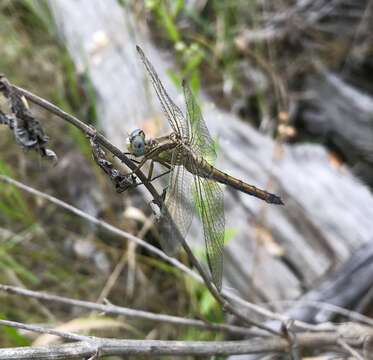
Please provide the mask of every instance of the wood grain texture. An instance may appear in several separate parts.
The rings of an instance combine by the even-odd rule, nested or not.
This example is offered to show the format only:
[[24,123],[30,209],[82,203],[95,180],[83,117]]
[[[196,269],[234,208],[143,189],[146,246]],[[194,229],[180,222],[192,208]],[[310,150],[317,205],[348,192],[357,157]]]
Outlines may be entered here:
[[[365,92],[355,87],[339,75],[328,71],[324,69],[319,76],[310,76],[306,83],[310,94],[308,99],[304,102],[300,116],[300,121],[309,132],[323,139],[331,144],[346,160],[353,168],[354,174],[362,179],[372,187],[373,185],[373,97],[366,90]],[[369,79],[366,80],[367,86],[370,82]]]

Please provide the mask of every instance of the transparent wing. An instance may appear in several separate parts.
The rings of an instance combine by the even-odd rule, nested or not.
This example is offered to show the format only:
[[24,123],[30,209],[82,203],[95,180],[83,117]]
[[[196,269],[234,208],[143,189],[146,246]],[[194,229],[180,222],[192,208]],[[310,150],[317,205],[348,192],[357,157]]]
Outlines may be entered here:
[[152,81],[153,87],[165,113],[168,121],[173,131],[178,134],[182,136],[183,139],[189,139],[190,133],[190,129],[186,120],[182,112],[174,103],[170,98],[160,80],[153,66],[147,58],[141,48],[137,45],[137,50],[139,54]]
[[186,81],[184,79],[182,85],[183,87],[187,110],[187,120],[191,129],[190,140],[190,146],[198,156],[205,158],[209,163],[213,163],[216,159],[217,155],[216,154],[214,143],[210,135],[202,115],[201,110],[197,102]]
[[[182,237],[185,238],[192,222],[194,211],[190,196],[192,190],[193,180],[193,175],[186,170],[183,166],[175,165],[174,164],[180,163],[178,159],[182,154],[178,151],[174,151],[171,163],[173,170],[170,176],[169,184],[166,195],[165,204],[168,214],[163,213],[162,239],[168,244],[162,244],[166,252],[173,253],[179,244],[178,234],[174,226],[176,225],[179,232]],[[170,221],[169,216],[174,220]],[[174,245],[174,249],[170,247]]]
[[207,258],[210,271],[211,271],[212,279],[218,290],[221,290],[222,284],[223,260],[224,236],[225,225],[223,193],[218,183],[205,178],[194,176],[195,194],[195,203],[197,207],[197,211],[202,221],[206,248]]

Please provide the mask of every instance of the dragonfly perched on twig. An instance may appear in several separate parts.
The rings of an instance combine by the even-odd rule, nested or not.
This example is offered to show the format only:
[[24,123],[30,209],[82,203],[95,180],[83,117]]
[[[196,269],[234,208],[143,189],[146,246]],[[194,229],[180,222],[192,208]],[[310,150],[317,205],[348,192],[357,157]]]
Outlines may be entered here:
[[[151,160],[151,164],[148,176],[150,180],[153,169],[153,163],[158,162],[170,170],[170,176],[169,185],[166,193],[165,204],[169,214],[176,225],[181,235],[185,237],[192,221],[193,215],[196,211],[202,222],[208,263],[214,284],[220,291],[222,283],[223,254],[225,223],[223,193],[219,184],[222,183],[272,204],[283,204],[280,197],[246,183],[223,172],[211,165],[216,158],[216,153],[214,143],[204,122],[200,108],[186,82],[182,83],[186,105],[186,117],[174,103],[165,90],[154,68],[140,47],[136,48],[151,79],[155,91],[165,113],[172,130],[170,135],[153,139],[146,139],[144,132],[139,129],[133,131],[129,136],[128,149],[130,153],[136,157],[144,157],[139,163],[138,170],[146,161]],[[172,229],[165,244],[165,250],[169,252],[178,245],[176,240],[172,238]]]

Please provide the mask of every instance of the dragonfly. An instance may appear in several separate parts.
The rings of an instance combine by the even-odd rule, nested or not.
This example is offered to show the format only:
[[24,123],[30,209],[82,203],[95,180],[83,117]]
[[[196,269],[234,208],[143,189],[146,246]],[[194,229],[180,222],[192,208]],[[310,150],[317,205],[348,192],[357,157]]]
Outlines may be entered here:
[[[158,75],[153,66],[139,46],[137,46],[137,51],[150,77],[152,84],[172,131],[169,135],[152,139],[147,139],[143,130],[137,129],[130,134],[128,140],[128,151],[135,157],[143,157],[138,164],[138,170],[149,160],[151,161],[148,177],[151,178],[154,162],[159,163],[167,168],[170,175],[164,203],[168,213],[181,236],[186,237],[194,215],[196,212],[202,222],[207,261],[212,280],[219,292],[222,287],[223,255],[225,228],[224,201],[220,184],[225,184],[247,194],[254,196],[271,204],[283,204],[281,197],[244,182],[217,169],[213,164],[217,157],[215,144],[210,135],[202,115],[201,109],[187,83],[184,79],[182,85],[186,106],[186,116],[170,98],[160,80]],[[179,244],[171,225],[162,246],[166,252],[172,253],[173,249]]]

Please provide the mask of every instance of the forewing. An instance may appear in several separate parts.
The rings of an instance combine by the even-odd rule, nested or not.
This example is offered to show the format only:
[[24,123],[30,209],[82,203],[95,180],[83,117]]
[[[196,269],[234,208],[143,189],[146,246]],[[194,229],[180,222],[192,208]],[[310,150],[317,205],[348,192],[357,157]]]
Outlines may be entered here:
[[190,135],[188,124],[183,114],[177,105],[176,106],[167,93],[156,72],[153,66],[145,55],[141,48],[137,45],[137,50],[140,56],[151,79],[153,87],[165,113],[168,121],[171,127],[174,132],[181,135],[184,139],[188,139]]
[[208,161],[209,163],[213,163],[217,157],[214,143],[210,135],[202,115],[200,107],[197,102],[189,86],[185,80],[183,80],[183,87],[187,110],[187,120],[190,125],[191,130],[190,139],[190,146],[198,156],[202,157]]
[[202,221],[208,264],[212,276],[212,280],[220,292],[222,285],[223,259],[224,237],[225,228],[224,205],[223,193],[218,183],[208,179],[200,177],[195,177],[195,201],[198,213]]
[[[186,170],[183,166],[174,164],[181,163],[177,160],[182,154],[175,150],[172,157],[171,165],[173,169],[170,178],[166,194],[165,204],[167,211],[163,215],[162,237],[164,242],[167,242],[165,251],[171,250],[169,244],[178,246],[180,242],[179,237],[181,235],[185,239],[191,224],[194,212],[193,206],[190,198],[193,184],[193,175]],[[175,226],[176,226],[178,231],[176,231]],[[172,221],[169,220],[171,216]]]

